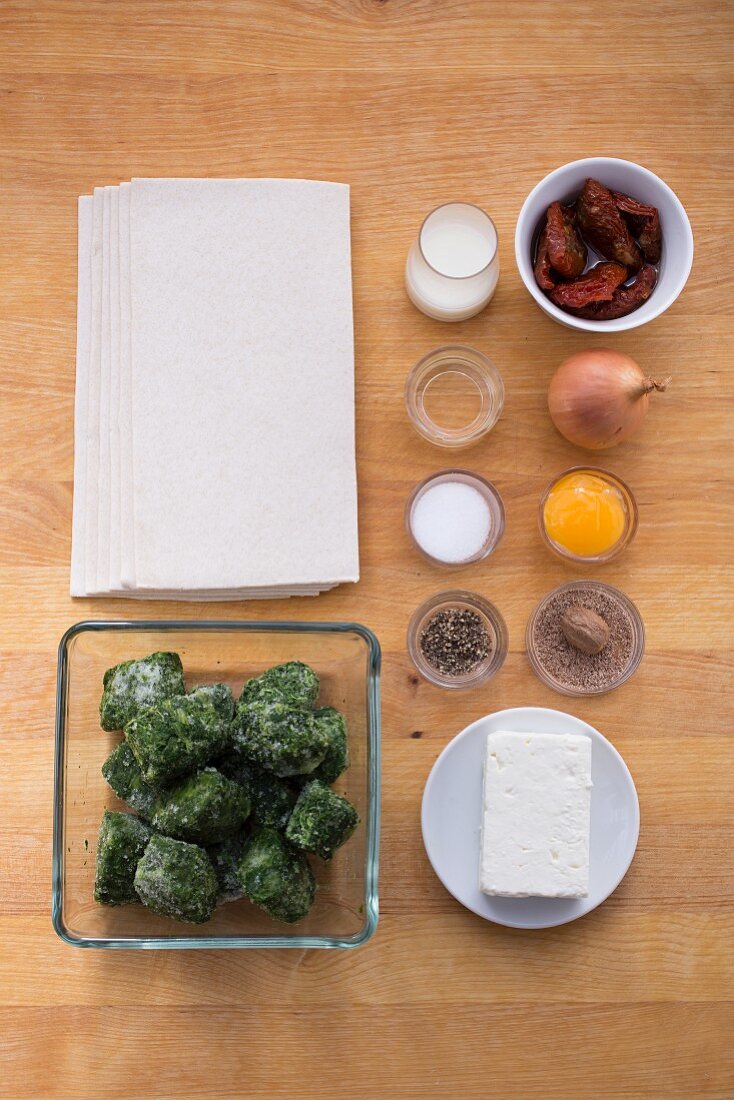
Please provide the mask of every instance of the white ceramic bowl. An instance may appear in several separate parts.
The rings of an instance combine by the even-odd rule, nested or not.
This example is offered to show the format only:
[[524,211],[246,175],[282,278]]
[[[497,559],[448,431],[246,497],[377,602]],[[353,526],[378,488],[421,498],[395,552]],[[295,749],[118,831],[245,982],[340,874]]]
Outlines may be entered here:
[[[511,927],[528,929],[554,927],[580,918],[601,904],[618,886],[630,866],[638,841],[640,822],[639,804],[634,782],[623,759],[611,743],[590,724],[563,712],[539,707],[521,707],[500,711],[480,719],[463,730],[446,746],[434,764],[424,790],[421,821],[425,848],[434,870],[446,889],[465,907],[487,920]],[[491,897],[479,891],[479,862],[482,803],[482,779],[487,735],[498,730],[541,733],[573,733],[588,737],[592,740],[589,894],[581,899]]]
[[[641,326],[661,315],[677,298],[686,284],[693,261],[693,237],[689,221],[683,206],[673,191],[654,173],[635,163],[615,158],[598,157],[574,161],[555,170],[541,180],[528,195],[521,209],[516,226],[515,241],[516,263],[525,286],[538,305],[547,315],[566,327],[582,331],[604,333],[620,332]],[[536,283],[533,270],[532,253],[533,238],[539,223],[548,206],[554,201],[570,202],[577,196],[587,177],[596,178],[606,186],[657,207],[660,213],[662,236],[662,253],[657,284],[648,300],[636,310],[624,317],[606,321],[594,321],[576,317],[563,311],[550,301]]]

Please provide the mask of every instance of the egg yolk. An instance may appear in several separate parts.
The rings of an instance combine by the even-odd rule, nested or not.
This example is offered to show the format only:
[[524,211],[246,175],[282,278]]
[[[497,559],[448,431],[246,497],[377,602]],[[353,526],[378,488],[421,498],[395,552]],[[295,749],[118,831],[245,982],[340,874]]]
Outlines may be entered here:
[[579,557],[596,557],[611,549],[624,534],[626,519],[626,507],[622,496],[617,488],[600,477],[590,473],[578,472],[565,475],[551,489],[545,503],[543,517],[545,530],[550,539]]

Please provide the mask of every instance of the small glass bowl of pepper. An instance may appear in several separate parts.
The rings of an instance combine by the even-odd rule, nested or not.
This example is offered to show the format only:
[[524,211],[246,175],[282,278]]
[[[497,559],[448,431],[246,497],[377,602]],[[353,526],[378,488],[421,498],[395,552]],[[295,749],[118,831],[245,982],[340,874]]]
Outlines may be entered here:
[[474,687],[489,680],[498,672],[505,660],[508,650],[508,633],[504,619],[496,607],[479,595],[461,590],[439,592],[417,608],[409,624],[407,641],[409,654],[418,672],[433,685],[455,690]]

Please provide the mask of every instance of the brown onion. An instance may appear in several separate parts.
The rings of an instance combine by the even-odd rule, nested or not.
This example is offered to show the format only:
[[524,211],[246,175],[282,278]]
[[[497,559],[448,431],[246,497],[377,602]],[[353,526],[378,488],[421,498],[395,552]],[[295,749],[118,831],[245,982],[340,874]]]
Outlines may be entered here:
[[647,377],[637,363],[625,354],[606,349],[595,349],[575,353],[560,365],[551,381],[548,393],[549,412],[558,431],[569,441],[579,446],[594,450],[607,449],[630,438],[640,427],[648,411],[650,393],[665,390],[671,379],[656,381]]

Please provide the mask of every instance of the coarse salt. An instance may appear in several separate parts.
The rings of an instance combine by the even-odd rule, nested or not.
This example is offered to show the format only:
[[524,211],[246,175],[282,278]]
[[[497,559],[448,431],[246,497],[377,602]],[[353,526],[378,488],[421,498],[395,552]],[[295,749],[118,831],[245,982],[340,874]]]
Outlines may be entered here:
[[492,518],[489,506],[481,492],[472,486],[460,481],[444,481],[429,487],[420,495],[413,506],[410,518],[411,529],[416,542],[427,555],[443,562],[455,564],[465,562],[480,554],[490,535]]

